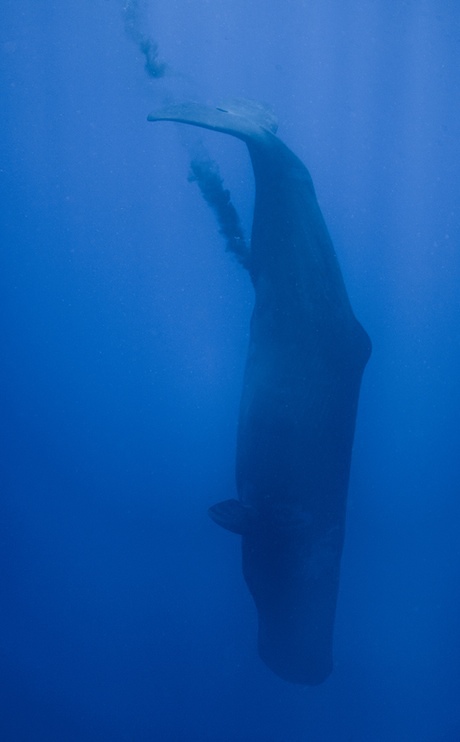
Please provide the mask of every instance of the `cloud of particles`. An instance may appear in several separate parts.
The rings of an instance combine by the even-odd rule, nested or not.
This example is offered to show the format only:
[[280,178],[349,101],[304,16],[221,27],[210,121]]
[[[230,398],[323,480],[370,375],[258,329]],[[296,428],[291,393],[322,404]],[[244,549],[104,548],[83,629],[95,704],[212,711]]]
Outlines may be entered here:
[[[199,187],[201,194],[214,213],[218,223],[220,234],[224,237],[228,251],[233,253],[242,265],[247,266],[249,261],[249,251],[246,243],[238,214],[231,200],[229,190],[224,188],[218,165],[209,155],[202,144],[199,155],[191,155],[189,181],[195,181]],[[158,43],[147,30],[147,9],[144,0],[126,0],[123,9],[123,19],[125,31],[129,39],[133,41],[145,59],[144,68],[150,79],[163,79],[171,69],[160,57]]]

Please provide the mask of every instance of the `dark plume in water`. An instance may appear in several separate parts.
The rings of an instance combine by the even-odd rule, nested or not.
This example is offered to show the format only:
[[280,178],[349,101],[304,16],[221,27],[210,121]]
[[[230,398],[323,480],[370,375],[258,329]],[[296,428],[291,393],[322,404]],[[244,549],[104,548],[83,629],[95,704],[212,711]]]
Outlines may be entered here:
[[205,154],[191,159],[189,181],[196,181],[203,197],[216,216],[220,232],[226,241],[227,250],[235,255],[237,259],[244,267],[248,267],[249,259],[249,251],[245,241],[244,235],[238,214],[231,200],[229,191],[224,188],[218,165]]
[[149,77],[156,79],[164,77],[167,71],[167,65],[159,57],[158,43],[150,36],[144,33],[143,29],[144,25],[144,8],[140,0],[129,0],[125,4],[123,11],[123,15],[125,30],[128,36],[136,45],[144,57],[145,61],[144,67]]
[[[231,201],[230,194],[224,187],[217,163],[210,158],[203,146],[201,146],[201,154],[192,158],[190,165],[190,171],[189,180],[197,182],[203,197],[216,216],[220,232],[226,241],[227,250],[233,253],[241,264],[247,267],[249,262],[249,252],[237,212]],[[125,31],[127,35],[135,44],[144,57],[145,61],[144,68],[149,77],[153,79],[163,78],[170,70],[169,66],[160,59],[158,43],[146,30],[147,25],[145,0],[126,0],[122,11]]]

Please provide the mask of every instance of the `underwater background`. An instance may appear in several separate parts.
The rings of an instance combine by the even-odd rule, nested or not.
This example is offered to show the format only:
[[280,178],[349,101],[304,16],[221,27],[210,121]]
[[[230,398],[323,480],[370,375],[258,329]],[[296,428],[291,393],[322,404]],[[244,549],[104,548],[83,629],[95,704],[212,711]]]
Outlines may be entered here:
[[[0,741],[321,742],[460,741],[460,542],[459,461],[460,257],[460,5],[454,0],[269,0],[78,1],[3,0],[0,34],[1,343],[0,542]],[[314,688],[287,684],[269,671],[256,655],[256,612],[242,576],[239,538],[216,527],[206,515],[208,506],[235,495],[234,472],[236,426],[253,294],[247,274],[227,251],[214,216],[189,176],[191,158],[200,151],[215,160],[249,237],[254,193],[252,173],[244,145],[226,136],[146,121],[149,111],[168,100],[198,99],[216,104],[236,96],[268,102],[280,120],[279,135],[309,167],[355,312],[373,340],[373,353],[364,375],[354,448],[334,645],[335,669],[328,681]]]

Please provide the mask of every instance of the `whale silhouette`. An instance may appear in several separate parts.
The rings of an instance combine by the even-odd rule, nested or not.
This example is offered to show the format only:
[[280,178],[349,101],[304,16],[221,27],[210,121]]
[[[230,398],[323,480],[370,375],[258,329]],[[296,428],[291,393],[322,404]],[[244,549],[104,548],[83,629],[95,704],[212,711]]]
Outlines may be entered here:
[[237,498],[211,506],[209,514],[219,525],[242,536],[243,573],[258,610],[258,653],[271,670],[289,682],[313,685],[323,682],[332,671],[333,633],[346,514],[346,502],[355,425],[362,374],[371,352],[370,338],[353,314],[331,239],[320,210],[309,172],[295,154],[276,136],[276,122],[272,114],[259,104],[241,102],[216,108],[190,103],[168,106],[149,115],[149,121],[167,120],[185,123],[229,134],[246,142],[255,176],[256,193],[250,249],[245,262],[254,287],[255,297],[238,424],[236,472]]

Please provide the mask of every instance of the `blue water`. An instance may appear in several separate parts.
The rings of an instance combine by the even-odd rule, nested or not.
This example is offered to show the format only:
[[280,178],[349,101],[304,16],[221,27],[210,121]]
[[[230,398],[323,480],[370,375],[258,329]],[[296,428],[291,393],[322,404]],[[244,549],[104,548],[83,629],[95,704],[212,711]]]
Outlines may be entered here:
[[[189,742],[456,742],[460,740],[459,669],[459,312],[460,7],[455,0],[351,0],[271,1],[208,0],[135,3],[99,0],[71,3],[3,0],[0,34],[1,92],[1,221],[0,738],[4,742],[142,741]],[[235,95],[270,102],[280,119],[279,135],[308,165],[338,254],[354,310],[373,340],[373,354],[364,376],[355,442],[335,639],[335,670],[323,685],[307,689],[283,682],[266,668],[256,654],[256,613],[241,573],[239,538],[216,527],[206,515],[207,506],[234,495],[235,433],[252,298],[248,276],[226,250],[214,218],[188,174],[191,154],[203,146],[216,160],[249,235],[253,194],[252,174],[244,146],[226,136],[145,121],[150,110],[167,99],[185,96],[217,103]],[[166,74],[158,79],[145,73],[140,38],[155,40]]]

